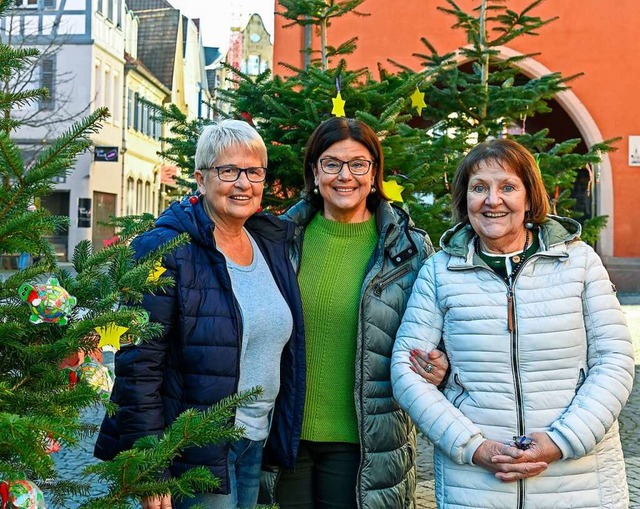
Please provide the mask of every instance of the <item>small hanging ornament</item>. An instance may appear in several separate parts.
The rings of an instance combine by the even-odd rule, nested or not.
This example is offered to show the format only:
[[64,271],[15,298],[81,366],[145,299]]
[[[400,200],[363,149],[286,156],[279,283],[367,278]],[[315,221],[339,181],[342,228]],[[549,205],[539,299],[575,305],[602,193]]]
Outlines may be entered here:
[[114,381],[114,376],[110,369],[104,365],[87,358],[80,366],[78,372],[79,378],[83,380],[100,394],[103,399],[108,399],[113,387]]
[[[123,334],[120,339],[120,348],[139,345],[142,341],[140,338],[132,334]],[[149,322],[149,314],[144,310],[139,313],[137,318],[133,320],[134,325],[138,326],[146,324]]]
[[9,485],[7,481],[2,480],[1,482],[0,480],[0,509],[5,509],[8,502],[9,496]]
[[424,101],[425,94],[424,92],[420,92],[417,86],[415,90],[410,97],[411,101],[411,107],[416,109],[420,117],[423,109],[427,107],[425,100]]
[[449,191],[450,189],[450,185],[448,179],[448,175],[446,171],[443,174],[444,185],[446,190]]
[[166,268],[162,266],[162,264],[160,260],[158,260],[154,265],[150,272],[149,273],[147,280],[149,282],[157,282],[163,273],[167,270]]
[[130,329],[127,327],[122,327],[113,323],[103,327],[96,327],[95,330],[101,338],[98,344],[98,348],[102,348],[106,346],[111,346],[117,351],[120,347],[120,337]]
[[44,438],[45,454],[50,454],[59,452],[61,448],[61,444],[57,441],[49,434]]
[[46,509],[43,493],[37,485],[29,480],[24,479],[22,480],[13,480],[9,482],[8,501],[5,509]]
[[76,305],[77,299],[69,294],[64,288],[60,286],[57,278],[51,277],[46,284],[34,285],[27,283],[22,284],[18,291],[20,298],[29,304],[31,308],[31,315],[29,319],[31,323],[35,324],[44,323],[55,323],[59,325],[66,325],[68,322],[68,316],[71,312],[72,308]]
[[248,123],[252,126],[255,127],[255,126],[252,115],[249,113],[245,111],[244,111],[240,113],[240,116]]
[[383,192],[391,201],[396,202],[404,202],[401,194],[404,189],[404,187],[400,185],[394,180],[388,181],[383,181]]
[[333,106],[331,113],[337,117],[346,117],[345,110],[344,108],[346,101],[342,99],[340,85],[340,78],[339,75],[336,79],[336,84],[337,94],[335,98],[332,98],[332,102]]

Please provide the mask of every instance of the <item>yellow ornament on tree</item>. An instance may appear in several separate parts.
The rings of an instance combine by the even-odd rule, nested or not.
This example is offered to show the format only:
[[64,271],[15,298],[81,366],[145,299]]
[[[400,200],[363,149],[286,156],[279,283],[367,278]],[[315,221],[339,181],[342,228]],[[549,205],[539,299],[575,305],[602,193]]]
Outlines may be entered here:
[[336,97],[332,99],[333,107],[331,113],[337,117],[344,117],[346,116],[344,108],[346,101],[342,99],[340,90],[338,91]]
[[417,87],[413,93],[410,97],[411,99],[412,107],[417,109],[418,115],[421,115],[422,110],[427,107],[425,100],[424,101],[425,93],[421,92]]
[[150,271],[148,276],[147,281],[152,282],[157,282],[163,273],[167,270],[166,268],[162,266],[161,261],[157,261],[154,265],[153,269]]
[[100,340],[97,347],[101,348],[107,346],[112,346],[116,350],[120,350],[120,337],[130,329],[127,327],[122,327],[112,323],[105,327],[96,327],[95,330],[100,337]]
[[404,187],[400,185],[394,180],[388,181],[383,181],[383,192],[388,198],[394,202],[404,202],[401,194],[404,189]]

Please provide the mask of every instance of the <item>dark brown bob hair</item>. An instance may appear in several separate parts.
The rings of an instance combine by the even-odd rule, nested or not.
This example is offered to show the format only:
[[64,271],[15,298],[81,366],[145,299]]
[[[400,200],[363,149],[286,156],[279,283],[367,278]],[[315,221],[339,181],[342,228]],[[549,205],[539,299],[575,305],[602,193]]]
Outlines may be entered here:
[[468,222],[467,194],[470,177],[476,172],[480,163],[488,161],[494,161],[504,168],[514,171],[523,182],[530,205],[526,220],[538,225],[544,221],[549,212],[549,201],[538,166],[532,154],[524,146],[510,139],[503,138],[487,141],[476,145],[463,159],[457,167],[452,184],[452,213],[455,222]]
[[341,141],[350,139],[360,143],[368,149],[373,159],[373,166],[371,170],[375,172],[374,181],[375,192],[370,194],[367,198],[367,208],[373,212],[381,200],[389,201],[383,191],[384,169],[384,158],[381,143],[377,135],[372,128],[358,119],[341,117],[333,117],[324,121],[317,127],[308,140],[305,151],[304,166],[305,198],[318,209],[323,209],[323,200],[321,196],[313,193],[314,185],[314,167],[318,162],[321,154],[334,144]]

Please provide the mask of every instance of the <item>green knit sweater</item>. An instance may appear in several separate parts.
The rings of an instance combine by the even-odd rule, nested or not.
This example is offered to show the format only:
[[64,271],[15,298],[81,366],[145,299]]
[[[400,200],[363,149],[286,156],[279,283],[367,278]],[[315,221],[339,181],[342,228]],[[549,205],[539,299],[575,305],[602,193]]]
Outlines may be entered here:
[[355,366],[360,295],[367,265],[376,246],[378,236],[374,217],[363,223],[342,223],[326,219],[318,213],[308,225],[305,232],[298,280],[301,291],[305,329],[307,370],[305,404],[301,439],[310,441],[359,443],[354,395],[355,385]]

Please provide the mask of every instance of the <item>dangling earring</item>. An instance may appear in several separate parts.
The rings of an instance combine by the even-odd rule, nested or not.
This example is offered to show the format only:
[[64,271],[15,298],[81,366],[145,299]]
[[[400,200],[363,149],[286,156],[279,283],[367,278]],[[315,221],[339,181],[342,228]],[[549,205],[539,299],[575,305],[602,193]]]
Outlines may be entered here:
[[531,221],[530,216],[531,215],[530,211],[526,211],[525,214],[525,221],[524,225],[527,230],[532,230],[534,227],[535,226],[533,222]]
[[376,192],[376,190],[375,186],[372,186],[370,190],[370,194],[372,194]]
[[317,186],[315,188],[314,186],[313,193],[313,194],[317,195],[319,194],[319,190]]
[[196,193],[189,197],[189,201],[192,205],[196,205],[197,204],[199,200],[200,194],[199,189]]

